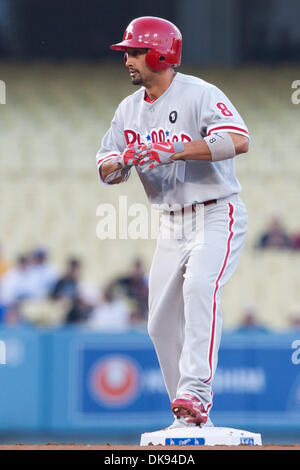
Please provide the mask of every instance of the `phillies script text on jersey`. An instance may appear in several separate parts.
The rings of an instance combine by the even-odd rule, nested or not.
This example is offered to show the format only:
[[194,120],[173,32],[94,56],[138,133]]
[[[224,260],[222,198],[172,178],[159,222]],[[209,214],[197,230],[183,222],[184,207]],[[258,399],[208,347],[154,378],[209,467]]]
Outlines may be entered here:
[[132,144],[137,142],[140,146],[142,144],[164,142],[180,142],[178,141],[187,142],[192,142],[192,137],[185,132],[182,132],[178,134],[172,134],[168,129],[166,130],[160,128],[158,129],[153,129],[147,134],[142,136],[137,130],[129,129],[124,129],[124,134],[127,145]]

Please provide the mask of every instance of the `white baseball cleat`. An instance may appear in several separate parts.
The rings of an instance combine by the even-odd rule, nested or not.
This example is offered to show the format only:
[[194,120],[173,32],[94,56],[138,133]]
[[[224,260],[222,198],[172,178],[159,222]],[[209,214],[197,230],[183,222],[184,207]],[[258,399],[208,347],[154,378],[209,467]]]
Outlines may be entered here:
[[[168,427],[163,430],[171,430],[173,429],[184,428],[199,427],[199,425],[195,423],[187,422],[185,418],[176,418],[175,416],[174,422]],[[205,424],[203,422],[200,426],[201,428],[206,427],[212,427],[214,426],[209,417],[207,421]]]

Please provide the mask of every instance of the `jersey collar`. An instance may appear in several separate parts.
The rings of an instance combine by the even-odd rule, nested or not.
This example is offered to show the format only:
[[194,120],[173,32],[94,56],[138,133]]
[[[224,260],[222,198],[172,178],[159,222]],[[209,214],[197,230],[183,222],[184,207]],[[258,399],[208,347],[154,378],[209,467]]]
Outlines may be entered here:
[[143,86],[144,90],[144,100],[147,104],[151,105],[156,102],[162,99],[163,99],[163,97],[167,95],[169,91],[173,86],[173,85],[175,82],[178,75],[178,73],[177,71],[174,75],[173,79],[169,86],[164,92],[162,95],[157,98],[153,99],[150,99],[146,92],[146,90]]

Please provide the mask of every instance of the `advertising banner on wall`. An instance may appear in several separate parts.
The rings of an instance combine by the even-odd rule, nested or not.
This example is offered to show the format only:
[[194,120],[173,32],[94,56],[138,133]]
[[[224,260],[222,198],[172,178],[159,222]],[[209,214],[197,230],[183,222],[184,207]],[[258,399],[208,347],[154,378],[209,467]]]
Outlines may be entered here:
[[[142,332],[132,332],[125,334],[102,334],[76,328],[49,329],[45,331],[29,328],[0,328],[0,338],[5,347],[5,364],[0,364],[0,431],[34,430],[39,431],[92,433],[111,432],[115,433],[146,432],[168,426],[173,421],[169,400],[153,346],[147,334]],[[234,334],[224,333],[219,354],[219,364],[213,383],[213,403],[211,418],[216,426],[235,427],[258,431],[269,430],[300,432],[300,338],[295,334]]]
[[[172,422],[170,404],[153,346],[146,334],[112,335],[81,335],[62,340],[62,347],[66,348],[65,360],[56,365],[55,370],[58,374],[60,367],[66,371],[60,375],[66,380],[63,390],[56,388],[55,406],[57,419],[55,424],[94,429],[98,428],[127,429],[140,427],[145,430],[167,426]],[[211,416],[215,425],[255,428],[257,425],[267,427],[282,426],[300,430],[300,360],[300,342],[297,349],[296,337],[289,335],[256,335],[224,334],[219,355],[219,366],[213,382],[213,406]],[[58,407],[64,395],[68,397],[63,406]],[[56,387],[58,383],[64,384],[64,380],[55,380]]]

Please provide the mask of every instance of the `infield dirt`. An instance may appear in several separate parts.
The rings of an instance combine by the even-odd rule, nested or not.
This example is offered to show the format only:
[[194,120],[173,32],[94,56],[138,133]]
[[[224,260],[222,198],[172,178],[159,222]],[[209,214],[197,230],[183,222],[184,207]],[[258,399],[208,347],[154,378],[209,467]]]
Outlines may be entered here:
[[161,451],[176,450],[193,451],[197,450],[201,451],[210,450],[246,450],[250,451],[257,450],[300,450],[300,444],[294,445],[286,445],[268,444],[260,446],[247,446],[243,445],[237,446],[142,446],[144,447],[133,445],[109,445],[111,444],[94,445],[60,444],[50,443],[37,445],[33,444],[29,445],[21,444],[7,445],[0,445],[0,451],[9,450],[20,450],[22,451],[27,450],[31,451],[36,450],[55,450],[53,451],[66,450],[87,450],[85,451],[93,450],[117,451],[124,450],[129,452],[139,450]]

